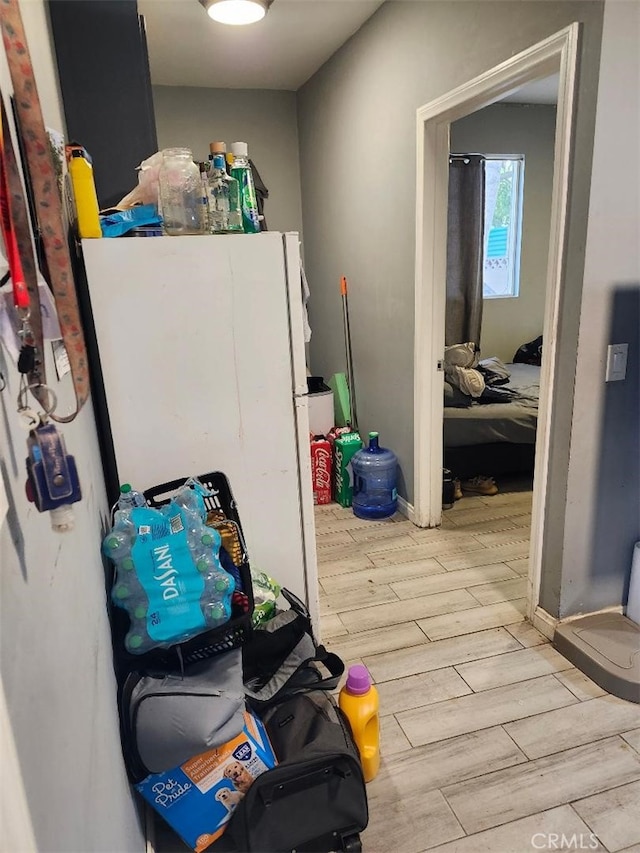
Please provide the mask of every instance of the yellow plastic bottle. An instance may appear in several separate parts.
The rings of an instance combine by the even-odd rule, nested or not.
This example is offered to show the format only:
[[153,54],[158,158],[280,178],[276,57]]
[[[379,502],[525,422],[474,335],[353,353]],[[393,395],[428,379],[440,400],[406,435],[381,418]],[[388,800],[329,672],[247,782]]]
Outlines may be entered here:
[[379,697],[376,687],[372,684],[369,672],[363,665],[358,664],[349,668],[347,680],[339,695],[339,706],[349,721],[355,741],[359,751],[365,781],[369,782],[377,775],[380,763],[380,750]]
[[79,236],[83,238],[101,238],[102,234],[100,224],[98,203],[92,166],[85,157],[81,149],[74,149],[71,153],[68,167],[75,203]]

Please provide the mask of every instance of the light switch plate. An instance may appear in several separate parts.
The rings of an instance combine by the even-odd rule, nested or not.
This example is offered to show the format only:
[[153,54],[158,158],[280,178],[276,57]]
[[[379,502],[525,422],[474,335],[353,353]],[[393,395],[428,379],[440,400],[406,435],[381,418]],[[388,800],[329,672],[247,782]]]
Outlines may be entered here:
[[626,379],[626,372],[628,348],[628,344],[623,344],[608,345],[606,375],[606,382],[618,381]]

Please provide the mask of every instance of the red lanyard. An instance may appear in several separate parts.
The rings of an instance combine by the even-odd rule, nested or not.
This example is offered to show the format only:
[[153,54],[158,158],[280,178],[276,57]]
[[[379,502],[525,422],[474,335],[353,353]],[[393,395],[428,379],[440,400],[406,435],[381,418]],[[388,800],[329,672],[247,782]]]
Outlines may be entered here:
[[14,304],[17,309],[29,310],[29,295],[26,283],[14,227],[13,223],[5,163],[5,154],[3,129],[0,124],[0,227],[2,232],[13,289]]
[[[69,360],[76,399],[76,411],[66,416],[51,414],[53,420],[65,423],[74,419],[88,398],[90,389],[87,357],[66,231],[63,225],[62,206],[29,51],[18,0],[0,0],[0,24],[14,92],[17,112],[25,145],[26,160],[30,175],[37,216],[62,335]],[[41,341],[37,328],[40,324],[37,282],[32,283],[25,268],[32,304],[31,323],[36,339]],[[28,233],[16,228],[23,263],[32,246],[26,244]],[[30,386],[42,404],[44,393],[30,377]]]

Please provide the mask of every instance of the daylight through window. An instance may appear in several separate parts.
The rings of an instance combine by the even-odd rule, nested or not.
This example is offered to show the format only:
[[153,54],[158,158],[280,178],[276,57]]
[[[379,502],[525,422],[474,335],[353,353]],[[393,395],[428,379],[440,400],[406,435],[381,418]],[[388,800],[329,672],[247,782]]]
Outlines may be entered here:
[[520,252],[522,217],[522,193],[524,169],[524,159],[519,157],[500,159],[489,158],[485,162],[485,217],[484,240],[484,281],[483,292],[484,298],[517,297],[519,290]]

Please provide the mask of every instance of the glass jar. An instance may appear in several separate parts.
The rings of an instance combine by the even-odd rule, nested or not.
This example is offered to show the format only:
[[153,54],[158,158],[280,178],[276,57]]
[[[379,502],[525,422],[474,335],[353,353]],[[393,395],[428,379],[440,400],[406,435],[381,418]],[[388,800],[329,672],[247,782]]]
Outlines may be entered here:
[[159,205],[166,235],[175,236],[191,235],[206,233],[205,200],[203,196],[202,182],[198,166],[194,162],[192,152],[187,148],[170,148],[162,151],[163,159],[159,174]]

